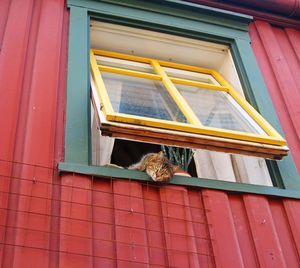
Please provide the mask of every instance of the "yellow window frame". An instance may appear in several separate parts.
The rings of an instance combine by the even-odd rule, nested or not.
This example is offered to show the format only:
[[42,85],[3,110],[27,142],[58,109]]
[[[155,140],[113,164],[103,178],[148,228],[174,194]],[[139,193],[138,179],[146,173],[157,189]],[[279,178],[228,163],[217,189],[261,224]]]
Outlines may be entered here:
[[[102,104],[102,109],[107,121],[117,122],[144,126],[165,129],[229,139],[279,146],[285,146],[286,142],[281,136],[253,107],[215,70],[182,64],[142,57],[113,52],[94,49],[90,49],[90,56],[91,73],[95,84],[98,96]],[[119,113],[114,111],[101,75],[102,71],[161,81],[181,111],[187,119],[188,123],[183,123],[158,119]],[[184,99],[176,88],[175,84],[181,84],[190,86],[194,86],[211,90],[224,91],[228,93],[241,107],[258,125],[268,136],[245,132],[216,128],[204,126]],[[108,66],[98,64],[95,56],[101,56],[149,64],[154,68],[155,74]],[[162,67],[168,67],[211,75],[220,85],[217,85],[185,79],[172,77],[168,76]]]

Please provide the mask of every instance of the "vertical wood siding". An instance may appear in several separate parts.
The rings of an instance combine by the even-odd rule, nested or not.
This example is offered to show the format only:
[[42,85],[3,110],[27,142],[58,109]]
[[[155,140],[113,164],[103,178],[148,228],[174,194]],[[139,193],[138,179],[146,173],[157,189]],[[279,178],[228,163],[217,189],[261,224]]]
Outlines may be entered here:
[[[63,0],[1,0],[0,5],[0,221],[0,267],[203,267],[298,267],[300,260],[300,201],[244,194],[232,194],[221,191],[202,189],[194,189],[177,186],[160,186],[128,180],[107,179],[75,174],[58,175],[56,165],[63,156],[64,123],[68,26],[68,12]],[[299,136],[300,132],[299,115],[299,77],[300,35],[296,30],[276,28],[265,22],[256,21],[250,25],[252,45],[299,169],[300,165]]]

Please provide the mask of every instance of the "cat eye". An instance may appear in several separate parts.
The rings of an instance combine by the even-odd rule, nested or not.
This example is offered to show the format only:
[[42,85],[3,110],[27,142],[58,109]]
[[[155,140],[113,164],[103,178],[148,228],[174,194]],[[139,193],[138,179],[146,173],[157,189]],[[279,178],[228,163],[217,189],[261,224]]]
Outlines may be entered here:
[[99,119],[102,135],[168,145],[172,145],[193,148],[201,148],[217,151],[250,155],[272,159],[282,159],[288,152],[286,142],[268,122],[215,70],[123,54],[100,50],[91,49],[90,53],[92,100]]

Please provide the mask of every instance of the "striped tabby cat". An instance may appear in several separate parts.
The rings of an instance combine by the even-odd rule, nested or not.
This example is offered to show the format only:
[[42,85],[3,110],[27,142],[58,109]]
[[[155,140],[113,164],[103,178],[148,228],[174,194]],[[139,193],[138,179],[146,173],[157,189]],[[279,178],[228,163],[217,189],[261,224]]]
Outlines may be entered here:
[[139,162],[132,165],[127,168],[129,169],[142,171],[146,171],[146,172],[154,181],[161,182],[165,182],[172,178],[174,174],[174,170],[173,166],[164,155],[165,154],[161,151],[158,153],[149,153],[143,156]]

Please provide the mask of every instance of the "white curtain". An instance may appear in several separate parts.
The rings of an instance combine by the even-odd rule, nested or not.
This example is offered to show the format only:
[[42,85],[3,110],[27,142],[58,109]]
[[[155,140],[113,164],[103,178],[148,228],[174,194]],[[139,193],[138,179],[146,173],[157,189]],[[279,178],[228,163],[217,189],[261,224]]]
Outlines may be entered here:
[[194,159],[197,173],[198,177],[202,178],[222,180],[224,181],[239,182],[262,185],[272,186],[272,182],[270,177],[266,163],[264,159],[250,156],[234,155],[219,152],[215,152],[203,150],[197,150],[194,155]]
[[91,129],[92,135],[92,164],[94,165],[98,165],[102,166],[105,165],[110,164],[111,160],[112,150],[113,152],[114,143],[115,139],[106,136],[102,136],[100,131],[98,125],[96,118],[96,113],[95,115],[94,110],[92,107],[91,111],[92,125],[92,131]]
[[272,186],[272,183],[270,175],[267,167],[266,162],[263,158],[253,157],[251,156],[233,155],[233,163],[235,167],[236,165],[236,176],[238,181],[251,184],[256,184],[261,185]]

